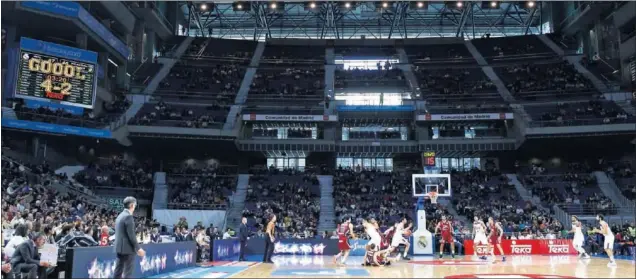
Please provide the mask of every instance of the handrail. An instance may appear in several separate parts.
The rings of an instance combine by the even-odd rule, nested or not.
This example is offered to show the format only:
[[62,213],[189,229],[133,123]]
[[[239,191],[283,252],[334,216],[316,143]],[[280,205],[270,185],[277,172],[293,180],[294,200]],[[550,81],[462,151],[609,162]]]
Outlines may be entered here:
[[533,121],[529,123],[529,126],[533,128],[542,127],[554,127],[573,126],[596,125],[624,124],[629,124],[636,123],[636,118],[632,117],[627,117],[627,119],[612,117],[614,118],[609,118],[611,123],[604,123],[602,118],[580,119],[567,119],[560,121],[556,120],[544,121]]
[[184,203],[179,203],[169,202],[168,204],[168,208],[171,209],[197,209],[226,210],[227,212],[228,205],[226,204],[214,204]]

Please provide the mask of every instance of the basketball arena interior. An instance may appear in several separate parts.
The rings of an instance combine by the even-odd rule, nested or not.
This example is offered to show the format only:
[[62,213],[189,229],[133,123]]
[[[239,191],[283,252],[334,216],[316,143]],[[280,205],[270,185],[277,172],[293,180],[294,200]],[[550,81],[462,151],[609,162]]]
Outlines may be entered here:
[[132,212],[130,234],[146,252],[133,255],[132,278],[635,278],[636,124],[636,1],[21,1],[1,3],[2,58],[2,278],[118,278],[118,215]]

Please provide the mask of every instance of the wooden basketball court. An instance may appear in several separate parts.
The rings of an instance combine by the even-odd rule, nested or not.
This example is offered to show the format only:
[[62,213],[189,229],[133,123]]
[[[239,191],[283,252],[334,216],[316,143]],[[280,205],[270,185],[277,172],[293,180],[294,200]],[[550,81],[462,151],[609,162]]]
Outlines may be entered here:
[[575,256],[535,256],[509,256],[506,262],[501,262],[499,257],[496,263],[485,262],[468,256],[463,256],[453,259],[446,257],[440,260],[432,257],[415,257],[409,261],[400,261],[390,266],[378,267],[365,267],[361,266],[362,257],[350,257],[345,266],[333,265],[331,256],[277,256],[273,258],[274,264],[257,264],[229,277],[232,278],[282,278],[286,277],[305,278],[339,278],[360,277],[395,278],[542,278],[635,278],[636,274],[635,264],[628,260],[617,260],[617,267],[607,267],[608,259],[604,258],[579,259]]

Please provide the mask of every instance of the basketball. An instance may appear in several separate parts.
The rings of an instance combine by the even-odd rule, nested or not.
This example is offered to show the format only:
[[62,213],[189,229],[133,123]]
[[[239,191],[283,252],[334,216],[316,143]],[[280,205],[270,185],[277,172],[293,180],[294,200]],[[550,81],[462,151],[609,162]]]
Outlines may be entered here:
[[405,230],[404,235],[407,236],[411,236],[412,233],[411,230]]

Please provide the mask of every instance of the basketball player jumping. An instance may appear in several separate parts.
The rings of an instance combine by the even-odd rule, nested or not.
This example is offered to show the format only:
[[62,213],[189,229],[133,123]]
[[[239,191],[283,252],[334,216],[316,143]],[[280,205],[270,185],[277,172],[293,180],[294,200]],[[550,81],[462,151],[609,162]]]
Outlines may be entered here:
[[450,244],[451,252],[451,257],[454,258],[455,256],[455,246],[453,238],[453,233],[452,222],[448,221],[446,216],[442,214],[441,220],[435,228],[435,234],[436,236],[441,229],[441,238],[440,243],[439,258],[441,259],[443,256],[444,247],[446,243]]
[[344,265],[348,256],[350,252],[351,247],[349,243],[349,239],[348,235],[353,239],[357,238],[356,237],[353,231],[353,226],[351,222],[351,217],[345,219],[342,223],[338,225],[337,230],[338,240],[339,238],[338,244],[339,254],[335,255],[333,261],[335,265],[340,257],[342,257],[340,264]]
[[496,259],[494,251],[493,246],[496,246],[502,256],[502,262],[506,262],[506,258],[501,244],[503,234],[503,230],[500,223],[494,221],[493,217],[489,217],[488,221],[488,225],[490,230],[489,237],[488,236],[489,241],[488,250],[490,251],[492,258],[492,262],[496,262]]
[[613,250],[615,237],[611,229],[605,220],[603,215],[597,215],[596,219],[600,222],[600,230],[596,228],[592,232],[603,234],[604,238],[604,248],[610,260],[610,262],[606,265],[609,267],[617,267],[614,257]]
[[[477,251],[477,246],[480,245],[488,245],[488,241],[485,234],[486,229],[486,225],[485,224],[481,219],[476,216],[474,218],[473,230],[474,240],[474,247],[473,245],[474,252],[474,256],[476,257],[478,256]],[[480,259],[485,260],[487,259],[485,255],[481,255]]]
[[571,233],[574,233],[573,244],[575,250],[579,253],[579,257],[586,258],[584,259],[589,259],[590,257],[587,253],[583,246],[584,246],[584,238],[585,240],[582,230],[582,224],[579,220],[577,216],[573,215],[571,219],[572,224],[572,228]]

